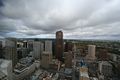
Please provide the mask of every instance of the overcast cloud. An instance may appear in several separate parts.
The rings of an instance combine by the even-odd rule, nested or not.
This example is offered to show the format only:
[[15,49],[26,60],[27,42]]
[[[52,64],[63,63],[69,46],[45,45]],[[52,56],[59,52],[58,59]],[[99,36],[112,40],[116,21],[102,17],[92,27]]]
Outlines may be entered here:
[[62,30],[64,33],[64,38],[75,39],[120,39],[120,9],[119,4],[120,6],[120,0],[0,0],[0,37],[24,37],[22,38],[26,37],[49,38],[55,38],[55,32],[59,30]]

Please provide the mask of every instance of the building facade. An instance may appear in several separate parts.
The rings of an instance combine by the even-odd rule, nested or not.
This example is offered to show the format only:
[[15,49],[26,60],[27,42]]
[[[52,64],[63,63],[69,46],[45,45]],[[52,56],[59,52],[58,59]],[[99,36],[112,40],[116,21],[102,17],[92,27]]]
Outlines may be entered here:
[[36,59],[40,59],[41,57],[42,52],[43,50],[42,51],[43,47],[43,43],[42,43],[39,41],[34,41],[33,44],[33,55],[34,53],[33,57]]
[[71,51],[67,52],[64,52],[65,60],[65,67],[67,68],[71,68],[72,66],[72,62],[73,56]]
[[[13,61],[9,60],[0,59],[0,64],[1,62],[0,67],[0,71],[5,74],[7,79],[10,80],[13,80],[12,69],[12,62]],[[4,80],[4,79],[0,79],[0,80]],[[1,74],[1,73],[0,72],[0,74]],[[5,79],[5,80],[6,80],[6,79]]]
[[99,69],[100,73],[106,76],[112,76],[112,72],[113,74],[112,70],[112,66],[109,62],[105,61],[101,61],[100,63],[99,61]]
[[53,53],[52,52],[52,41],[48,40],[46,40],[45,43],[45,51]]
[[2,45],[2,41],[0,41],[0,58],[3,58],[3,52]]
[[43,51],[45,52],[42,53],[41,66],[42,67],[47,69],[48,68],[49,68],[50,63],[52,60],[52,54],[48,52]]
[[88,60],[92,60],[96,59],[95,52],[96,54],[96,46],[94,45],[88,45],[88,54],[86,56],[87,61]]
[[56,57],[58,60],[62,60],[63,54],[63,32],[61,31],[57,31],[56,34],[55,49],[55,53]]
[[66,41],[64,50],[65,52],[72,51],[73,47],[73,43],[71,42],[67,42]]
[[17,63],[18,62],[17,51],[17,42],[15,38],[6,38],[5,47],[5,59],[10,60],[12,60],[12,63],[13,69],[14,67]]

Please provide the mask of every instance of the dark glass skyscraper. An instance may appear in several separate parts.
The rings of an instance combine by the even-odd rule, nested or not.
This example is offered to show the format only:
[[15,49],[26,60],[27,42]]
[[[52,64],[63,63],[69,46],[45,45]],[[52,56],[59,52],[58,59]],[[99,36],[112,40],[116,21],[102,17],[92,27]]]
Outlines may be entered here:
[[55,49],[55,54],[57,59],[62,60],[63,52],[63,32],[61,31],[57,31],[56,34]]

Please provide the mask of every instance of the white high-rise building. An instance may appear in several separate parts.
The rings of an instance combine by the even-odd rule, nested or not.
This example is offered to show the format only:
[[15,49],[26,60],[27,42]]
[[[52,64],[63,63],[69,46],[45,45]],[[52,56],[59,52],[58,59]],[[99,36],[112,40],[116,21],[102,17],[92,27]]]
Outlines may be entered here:
[[95,58],[95,47],[97,46],[93,45],[88,45],[88,55],[89,55],[93,58]]
[[52,41],[48,40],[46,40],[45,43],[45,51],[48,52],[52,53]]
[[87,54],[86,59],[94,60],[96,58],[95,55],[95,50],[96,46],[94,45],[88,45],[88,56]]
[[42,43],[39,41],[34,41],[33,44],[33,55],[34,53],[33,57],[36,59],[40,59],[41,57],[41,55],[43,51],[43,43]]

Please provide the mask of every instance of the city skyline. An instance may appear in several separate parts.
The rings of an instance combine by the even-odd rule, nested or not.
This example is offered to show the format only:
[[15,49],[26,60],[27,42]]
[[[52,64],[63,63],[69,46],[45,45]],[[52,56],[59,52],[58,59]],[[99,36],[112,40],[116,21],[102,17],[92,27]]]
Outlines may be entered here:
[[62,30],[64,34],[64,39],[99,39],[116,40],[120,40],[120,15],[119,17],[120,11],[120,7],[119,9],[120,1],[118,0],[99,0],[101,1],[95,0],[48,0],[28,0],[30,1],[24,0],[19,0],[21,1],[15,0],[0,0],[0,38],[8,37],[25,38],[55,38],[55,32],[59,30]]
[[119,80],[120,78],[120,68],[119,70],[120,64],[120,42],[118,41],[98,41],[94,40],[90,41],[84,40],[85,41],[79,40],[80,41],[74,40],[75,41],[69,40],[63,40],[64,33],[61,31],[57,31],[55,35],[56,39],[55,40],[49,39],[33,39],[27,38],[23,39],[19,38],[5,38],[5,40],[1,41],[0,44],[0,80],[49,80]]

